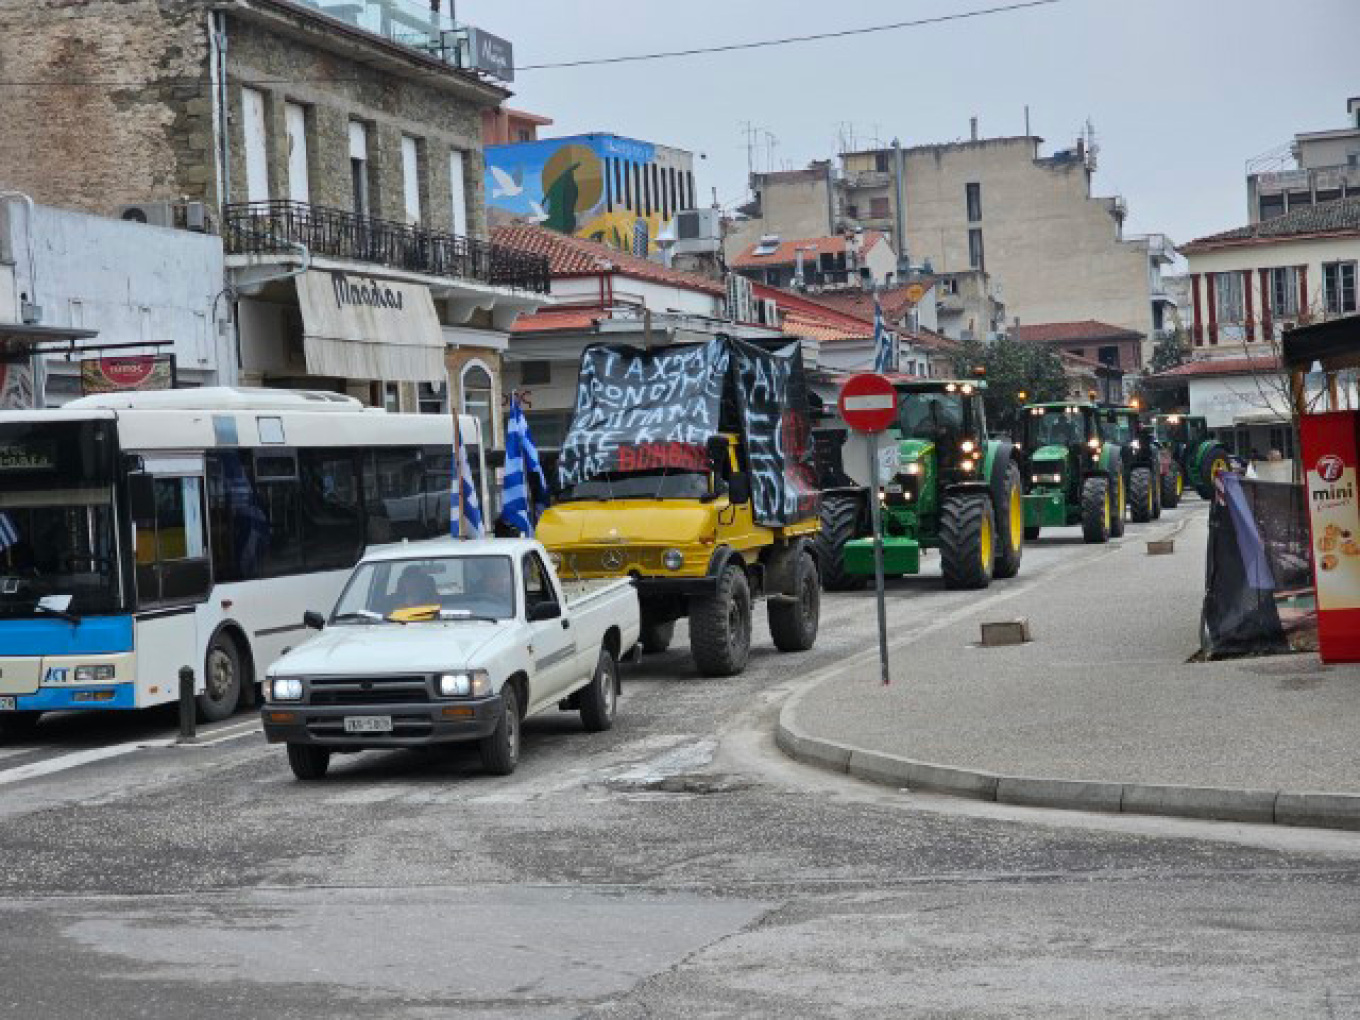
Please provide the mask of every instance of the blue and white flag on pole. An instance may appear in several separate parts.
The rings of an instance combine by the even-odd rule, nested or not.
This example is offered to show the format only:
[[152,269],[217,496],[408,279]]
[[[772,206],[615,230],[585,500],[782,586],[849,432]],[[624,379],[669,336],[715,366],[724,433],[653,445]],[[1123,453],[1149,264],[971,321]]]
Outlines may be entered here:
[[[466,446],[462,443],[460,431],[455,420],[454,456],[453,461],[453,486],[450,511],[451,533],[454,537],[462,537],[463,522],[466,521],[467,537],[480,538],[484,535],[483,521],[477,489],[467,455]],[[461,488],[461,502],[459,497]]]
[[895,335],[885,328],[881,306],[877,296],[875,296],[874,333],[875,363],[875,371],[881,373],[896,371],[895,342]]
[[0,551],[6,550],[20,541],[20,534],[10,515],[0,511]]
[[[513,394],[507,423],[502,518],[527,537],[534,536],[534,522],[546,508],[547,481],[517,393]],[[533,508],[530,507],[530,478],[533,482]]]

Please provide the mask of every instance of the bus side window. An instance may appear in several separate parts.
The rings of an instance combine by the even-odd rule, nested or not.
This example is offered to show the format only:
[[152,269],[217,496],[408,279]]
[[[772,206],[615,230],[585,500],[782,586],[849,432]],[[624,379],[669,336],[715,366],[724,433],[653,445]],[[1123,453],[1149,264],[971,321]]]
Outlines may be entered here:
[[346,449],[310,449],[301,451],[301,501],[304,533],[307,537],[304,550],[307,570],[347,569],[353,567],[362,553],[365,541],[361,486],[353,451]]

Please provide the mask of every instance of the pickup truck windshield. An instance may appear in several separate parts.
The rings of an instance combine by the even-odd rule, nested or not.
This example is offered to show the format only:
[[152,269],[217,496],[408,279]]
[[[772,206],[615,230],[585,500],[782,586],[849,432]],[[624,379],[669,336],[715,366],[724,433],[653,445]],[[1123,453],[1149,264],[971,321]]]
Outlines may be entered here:
[[[446,614],[443,620],[464,615],[474,618],[509,619],[515,616],[514,573],[510,557],[489,554],[485,556],[432,557],[362,563],[356,568],[338,602],[331,621],[335,625],[368,625],[393,623],[392,614],[403,611],[434,607]],[[441,619],[437,612],[430,619]]]

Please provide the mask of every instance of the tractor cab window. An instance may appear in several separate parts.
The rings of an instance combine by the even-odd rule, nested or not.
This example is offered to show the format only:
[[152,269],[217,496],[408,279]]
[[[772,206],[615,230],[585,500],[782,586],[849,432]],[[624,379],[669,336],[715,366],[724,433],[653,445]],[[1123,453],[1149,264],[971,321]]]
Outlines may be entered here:
[[1184,418],[1176,415],[1157,419],[1155,423],[1155,434],[1159,441],[1173,443],[1184,442],[1186,438],[1186,423]]
[[1089,438],[1087,418],[1080,407],[1036,407],[1029,410],[1024,419],[1025,445],[1027,449],[1034,450],[1044,446],[1067,446],[1084,442]]
[[940,392],[914,392],[900,393],[899,410],[899,428],[904,438],[924,439],[942,442],[962,437],[967,434],[971,424],[967,419],[966,407],[963,399],[958,393]]
[[1102,417],[1100,433],[1103,440],[1125,446],[1129,445],[1137,436],[1137,427],[1135,419],[1131,416],[1113,412],[1109,412]]

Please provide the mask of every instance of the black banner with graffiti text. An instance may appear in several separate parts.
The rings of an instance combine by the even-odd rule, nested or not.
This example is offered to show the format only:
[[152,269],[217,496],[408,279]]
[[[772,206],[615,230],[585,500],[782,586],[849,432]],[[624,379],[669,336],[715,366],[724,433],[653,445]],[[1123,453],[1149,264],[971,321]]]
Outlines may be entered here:
[[680,345],[651,350],[615,345],[594,345],[583,352],[574,417],[560,453],[557,478],[564,489],[601,475],[664,471],[707,471],[706,440],[722,431],[741,431],[744,439],[744,468],[750,472],[754,519],[762,525],[777,526],[807,519],[817,514],[817,489],[806,385],[799,346],[795,343],[769,348],[720,336],[703,345]]
[[731,355],[726,343],[716,339],[704,345],[679,345],[649,351],[622,345],[593,345],[583,352],[574,416],[559,455],[558,472],[560,486],[573,486],[605,473],[625,473],[663,469],[707,471],[706,440],[719,432],[723,398]]
[[753,511],[757,524],[784,525],[814,517],[818,512],[818,486],[806,386],[799,344],[791,343],[772,349],[735,340],[737,390],[752,487]]

